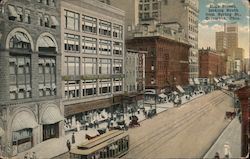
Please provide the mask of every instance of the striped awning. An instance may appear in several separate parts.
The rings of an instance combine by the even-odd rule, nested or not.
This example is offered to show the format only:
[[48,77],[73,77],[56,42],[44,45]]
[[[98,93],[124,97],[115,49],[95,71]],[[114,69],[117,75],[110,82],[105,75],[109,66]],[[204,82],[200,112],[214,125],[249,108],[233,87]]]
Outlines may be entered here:
[[47,108],[43,114],[41,121],[42,124],[45,125],[54,124],[63,120],[64,120],[64,118],[61,114],[59,109],[54,106],[51,106]]
[[3,128],[0,127],[0,137],[3,136],[5,132],[4,132]]
[[17,131],[28,128],[34,128],[38,126],[38,125],[35,119],[35,116],[30,114],[31,113],[25,112],[27,111],[23,111],[19,113],[18,113],[15,117],[12,124],[12,131]]
[[177,85],[176,88],[182,93],[184,93],[185,92],[183,88],[179,85]]

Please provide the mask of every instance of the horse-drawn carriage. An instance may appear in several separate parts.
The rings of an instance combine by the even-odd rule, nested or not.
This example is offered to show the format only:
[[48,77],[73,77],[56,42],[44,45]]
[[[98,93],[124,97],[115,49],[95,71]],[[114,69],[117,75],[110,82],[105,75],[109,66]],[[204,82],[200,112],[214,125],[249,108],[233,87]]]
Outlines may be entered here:
[[225,119],[231,119],[235,118],[236,114],[236,112],[232,112],[228,111],[225,113]]
[[137,127],[140,126],[139,122],[138,121],[138,117],[133,115],[132,117],[131,115],[131,120],[129,124],[129,128]]

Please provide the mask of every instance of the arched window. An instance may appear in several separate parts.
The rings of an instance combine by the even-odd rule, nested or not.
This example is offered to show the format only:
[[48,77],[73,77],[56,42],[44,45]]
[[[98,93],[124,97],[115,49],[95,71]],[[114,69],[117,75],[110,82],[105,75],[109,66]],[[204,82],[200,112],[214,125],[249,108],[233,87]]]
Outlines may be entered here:
[[15,33],[14,36],[11,37],[9,45],[10,48],[19,49],[31,49],[31,44],[29,39],[27,35],[22,32],[19,32],[19,31]]
[[56,52],[56,45],[54,41],[48,36],[44,36],[38,39],[38,51],[43,52]]

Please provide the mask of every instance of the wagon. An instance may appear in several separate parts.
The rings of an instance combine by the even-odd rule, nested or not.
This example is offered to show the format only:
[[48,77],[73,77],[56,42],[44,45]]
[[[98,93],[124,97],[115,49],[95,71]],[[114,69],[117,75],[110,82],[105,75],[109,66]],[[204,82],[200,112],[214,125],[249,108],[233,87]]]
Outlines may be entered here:
[[236,114],[236,112],[231,112],[227,111],[225,114],[225,119],[231,119],[235,118]]

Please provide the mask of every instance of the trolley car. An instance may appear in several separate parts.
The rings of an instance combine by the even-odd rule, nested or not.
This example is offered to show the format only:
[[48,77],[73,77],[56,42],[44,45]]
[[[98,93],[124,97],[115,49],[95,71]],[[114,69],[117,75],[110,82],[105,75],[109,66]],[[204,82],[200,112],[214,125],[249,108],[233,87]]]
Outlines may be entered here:
[[112,130],[95,138],[88,141],[78,146],[70,151],[70,158],[73,159],[101,159],[114,158],[118,158],[124,155],[128,152],[129,146],[129,136],[127,132],[119,130]]

